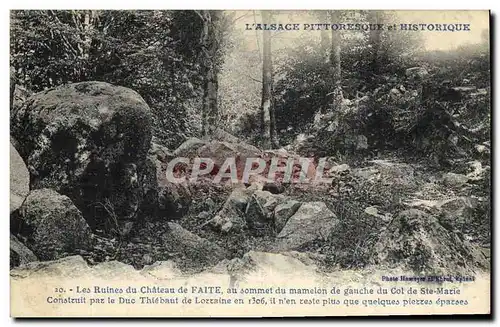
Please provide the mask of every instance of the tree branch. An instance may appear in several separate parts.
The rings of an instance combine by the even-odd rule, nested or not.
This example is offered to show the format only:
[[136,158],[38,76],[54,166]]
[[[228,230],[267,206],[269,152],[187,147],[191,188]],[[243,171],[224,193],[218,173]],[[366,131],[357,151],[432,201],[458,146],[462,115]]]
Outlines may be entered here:
[[253,76],[247,75],[247,77],[256,82],[261,83],[262,83],[262,81],[252,77]]

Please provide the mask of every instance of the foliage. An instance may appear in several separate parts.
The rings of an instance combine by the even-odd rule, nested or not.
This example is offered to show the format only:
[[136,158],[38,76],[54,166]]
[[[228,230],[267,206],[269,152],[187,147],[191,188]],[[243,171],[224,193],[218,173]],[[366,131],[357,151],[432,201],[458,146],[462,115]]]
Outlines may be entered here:
[[[327,111],[332,100],[332,84],[330,63],[325,60],[325,55],[315,39],[305,38],[300,38],[280,56],[280,60],[277,65],[275,92],[277,127],[281,137],[291,142],[298,134],[307,132],[313,123],[314,115],[319,112],[323,113]],[[421,49],[421,42],[415,33],[411,34],[403,31],[391,32],[383,32],[380,39],[379,50],[374,58],[373,45],[369,41],[369,32],[358,31],[344,33],[341,46],[342,88],[345,98],[356,99],[378,87],[388,83],[387,76],[394,76],[395,79],[404,78],[405,69],[416,65],[415,56]],[[388,23],[395,18],[385,13],[384,21]],[[372,62],[376,59],[377,71],[373,71]],[[288,117],[295,117],[293,121]]]
[[11,65],[15,70],[18,84],[36,92],[62,84],[90,80],[98,80],[129,87],[140,93],[153,110],[155,119],[155,136],[163,143],[170,146],[176,146],[182,142],[186,136],[197,135],[199,128],[198,110],[202,89],[203,77],[200,72],[200,67],[203,61],[200,57],[200,37],[203,24],[195,11],[109,11],[71,10],[47,11],[22,10],[12,11],[11,38]]

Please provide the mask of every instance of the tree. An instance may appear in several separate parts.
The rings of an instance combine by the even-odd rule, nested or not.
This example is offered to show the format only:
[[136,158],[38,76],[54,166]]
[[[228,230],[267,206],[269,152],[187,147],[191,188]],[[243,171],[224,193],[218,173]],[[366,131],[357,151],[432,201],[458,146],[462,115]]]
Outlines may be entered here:
[[[343,99],[341,79],[341,35],[339,30],[332,29],[331,48],[330,59],[333,90],[332,94],[333,96],[332,107],[333,105],[333,110],[339,109]],[[335,24],[339,22],[340,15],[340,11],[330,11],[330,16],[332,24]]]
[[222,12],[214,10],[201,10],[199,15],[203,23],[201,41],[203,62],[202,73],[204,79],[203,88],[202,111],[202,132],[204,136],[210,136],[217,127],[218,119],[220,115],[218,108],[218,78],[219,68],[216,61],[220,42],[218,33],[219,26],[218,24],[222,16]]
[[[85,10],[11,10],[11,65],[14,69],[15,83],[32,91],[37,92],[66,83],[97,80],[132,88],[142,96],[151,108],[154,116],[154,134],[164,145],[176,147],[189,136],[199,136],[201,122],[198,116],[202,101],[205,81],[203,67],[206,62],[200,42],[203,24],[194,10],[159,11],[147,10],[128,11],[112,10],[93,11]],[[221,53],[216,53],[217,60]]]
[[[326,29],[322,29],[320,33],[320,47],[321,51],[324,56],[326,64],[329,60],[329,50],[331,46],[330,44],[330,40],[328,31]],[[327,24],[328,20],[328,11],[326,10],[321,10],[316,13],[317,18],[319,18],[321,23]]]
[[[370,59],[366,76],[368,81],[373,81],[375,76],[379,75],[379,55],[381,43],[381,31],[379,28],[370,30],[368,44],[370,48]],[[378,11],[369,11],[368,16],[368,22],[371,24],[382,24],[382,13]]]
[[[262,97],[261,101],[262,135],[263,145],[265,148],[278,147],[279,145],[276,129],[276,124],[273,100],[273,72],[272,61],[271,38],[270,30],[265,29],[263,32],[263,57],[262,80]],[[263,10],[261,12],[263,24],[269,24],[272,16],[272,12]]]

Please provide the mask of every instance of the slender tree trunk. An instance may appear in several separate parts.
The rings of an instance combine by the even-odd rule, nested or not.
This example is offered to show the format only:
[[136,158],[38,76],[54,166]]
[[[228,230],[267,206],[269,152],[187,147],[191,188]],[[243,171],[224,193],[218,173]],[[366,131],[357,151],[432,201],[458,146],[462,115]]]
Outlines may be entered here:
[[208,71],[206,84],[205,89],[206,87],[206,97],[208,121],[207,119],[209,134],[212,134],[214,130],[218,127],[218,119],[219,115],[218,106],[218,80],[217,76],[218,74],[217,70],[213,67]]
[[[373,80],[375,76],[379,74],[379,56],[381,40],[381,30],[375,29],[370,31],[369,36],[370,54],[371,58],[370,59],[370,63],[368,67],[368,81]],[[368,18],[370,24],[381,24],[382,20],[381,14],[377,11],[370,11]]]
[[219,42],[218,37],[217,24],[220,19],[221,12],[214,10],[204,10],[201,15],[202,15],[204,23],[203,36],[203,47],[205,63],[204,72],[204,90],[202,116],[202,128],[204,137],[211,135],[217,128],[219,114],[218,105],[218,68],[216,60],[217,60],[218,44]]
[[208,118],[209,105],[208,92],[209,87],[208,82],[208,77],[210,69],[209,55],[207,47],[208,43],[209,35],[209,27],[211,19],[209,10],[202,10],[200,15],[203,22],[203,29],[201,38],[202,50],[202,57],[204,60],[203,70],[204,84],[204,92],[202,102],[202,133],[204,137],[208,136],[210,134]]
[[[73,10],[71,13],[73,22],[75,26],[79,31],[81,42],[78,42],[77,47],[77,56],[82,59],[88,62],[91,54],[93,37],[92,36],[92,31],[95,27],[94,25],[96,21],[97,15],[97,11],[89,10]],[[80,78],[84,79],[88,77],[90,72],[95,67],[88,67],[80,72],[79,71]]]
[[97,12],[92,10],[73,10],[72,13],[72,17],[75,27],[80,30],[81,42],[77,45],[79,53],[79,56],[83,59],[87,59],[90,57],[90,53],[92,42],[92,37],[91,33],[94,28],[94,25],[97,14]]
[[[262,132],[263,146],[269,149],[271,146],[278,147],[278,141],[276,129],[275,115],[274,111],[272,95],[273,81],[272,56],[271,43],[271,35],[269,30],[263,30],[263,51],[262,88],[261,114],[262,120]],[[261,11],[263,24],[269,24],[271,17],[271,13],[268,11]]]
[[86,11],[85,12],[83,22],[83,51],[82,55],[84,59],[89,59],[91,47],[92,39],[90,33],[93,27],[93,22],[94,12],[90,10]]
[[[325,60],[325,64],[329,62],[329,56],[330,56],[329,52],[331,45],[330,40],[329,33],[326,29],[322,29],[320,33],[320,39],[321,37],[320,46],[321,52],[324,56]],[[320,20],[320,23],[328,24],[328,11],[326,10],[321,10],[320,12],[319,10],[317,15]]]
[[15,90],[16,85],[17,81],[16,76],[16,69],[12,66],[10,66],[10,111],[11,117],[13,114],[13,110]]
[[[331,72],[333,88],[333,99],[332,103],[333,107],[333,110],[337,110],[340,106],[342,102],[343,98],[341,83],[341,36],[340,31],[336,30],[332,30],[331,51],[330,56]],[[330,14],[331,22],[336,24],[339,20],[340,13],[337,11],[331,11]]]

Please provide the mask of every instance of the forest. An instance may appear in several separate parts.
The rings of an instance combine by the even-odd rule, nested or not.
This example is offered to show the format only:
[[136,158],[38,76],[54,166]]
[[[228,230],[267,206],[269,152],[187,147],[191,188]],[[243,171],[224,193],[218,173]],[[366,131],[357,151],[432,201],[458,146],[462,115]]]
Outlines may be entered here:
[[[490,178],[491,112],[490,35],[487,14],[473,40],[439,48],[431,40],[439,36],[409,29],[365,28],[361,26],[397,26],[411,22],[398,11],[346,11],[88,10],[11,10],[10,53],[11,142],[28,167],[30,190],[53,189],[72,201],[88,226],[89,247],[60,240],[38,250],[37,211],[30,209],[27,196],[19,210],[11,211],[11,233],[41,260],[54,260],[72,254],[81,255],[89,264],[117,260],[140,268],[158,261],[173,260],[185,269],[195,270],[242,256],[252,250],[273,253],[296,251],[310,255],[322,267],[361,268],[371,265],[401,265],[416,272],[461,269],[488,269],[491,232]],[[311,187],[275,182],[255,187],[246,185],[246,192],[226,184],[171,185],[154,176],[154,187],[141,189],[140,195],[117,195],[124,188],[111,165],[86,166],[79,172],[81,161],[65,162],[69,147],[74,153],[90,147],[101,160],[116,160],[116,171],[132,171],[146,182],[149,159],[158,177],[170,159],[179,156],[209,156],[218,164],[226,155],[263,156],[326,158],[334,183],[326,186]],[[108,86],[77,83],[103,82],[137,91],[151,112],[151,128],[146,128],[148,117],[137,115],[130,120],[131,131],[119,157],[107,150],[106,140],[116,140],[105,122],[97,140],[92,129],[74,132],[87,122],[86,109],[100,104],[78,96],[71,105],[66,103],[68,94],[107,95]],[[45,112],[73,112],[63,106],[83,112],[81,121],[69,117],[51,128]],[[314,26],[340,24],[359,25],[353,29],[310,28]],[[11,245],[11,260],[23,262],[21,254],[14,255]],[[262,25],[275,24],[276,29],[257,28]],[[134,97],[124,90],[119,99]],[[325,230],[327,235],[317,237],[319,230]]]

